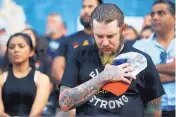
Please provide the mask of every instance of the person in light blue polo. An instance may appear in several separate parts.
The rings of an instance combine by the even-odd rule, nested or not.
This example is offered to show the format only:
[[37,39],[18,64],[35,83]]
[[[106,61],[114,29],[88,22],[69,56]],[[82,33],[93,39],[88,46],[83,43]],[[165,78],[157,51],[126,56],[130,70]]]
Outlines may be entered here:
[[163,84],[164,89],[166,94],[162,97],[162,117],[174,117],[175,115],[175,100],[176,97],[175,92],[175,65],[176,55],[174,50],[175,38],[175,34],[174,30],[175,24],[175,4],[171,2],[167,2],[163,1],[160,0],[155,2],[152,7],[151,18],[152,16],[152,26],[154,30],[154,34],[147,40],[141,40],[136,42],[133,46],[134,47],[145,52],[150,55],[153,61],[156,66],[157,70],[159,73],[161,81]]

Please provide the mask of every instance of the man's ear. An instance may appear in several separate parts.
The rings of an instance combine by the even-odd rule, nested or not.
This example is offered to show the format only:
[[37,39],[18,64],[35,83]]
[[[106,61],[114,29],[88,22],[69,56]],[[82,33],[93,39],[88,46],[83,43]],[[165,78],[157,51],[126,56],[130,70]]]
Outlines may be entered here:
[[127,28],[127,24],[124,23],[121,27],[121,32],[123,36]]

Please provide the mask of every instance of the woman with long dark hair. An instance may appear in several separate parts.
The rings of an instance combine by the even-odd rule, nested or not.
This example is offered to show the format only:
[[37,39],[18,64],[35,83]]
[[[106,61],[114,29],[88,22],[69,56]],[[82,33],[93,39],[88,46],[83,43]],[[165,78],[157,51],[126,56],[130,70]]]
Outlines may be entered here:
[[36,116],[40,116],[46,104],[47,104],[48,98],[50,94],[52,85],[48,76],[36,70],[35,71],[33,56],[35,52],[35,50],[33,47],[31,38],[27,35],[22,33],[16,33],[10,37],[7,43],[7,50],[5,58],[5,60],[3,68],[3,72],[0,76],[0,116],[6,117],[13,116],[29,116],[33,117]]

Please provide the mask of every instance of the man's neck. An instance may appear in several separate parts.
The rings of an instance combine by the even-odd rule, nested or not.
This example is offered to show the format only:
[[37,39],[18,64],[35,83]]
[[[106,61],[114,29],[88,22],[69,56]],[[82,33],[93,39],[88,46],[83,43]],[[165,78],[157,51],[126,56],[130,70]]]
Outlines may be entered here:
[[164,48],[167,48],[170,43],[174,38],[174,29],[172,30],[167,31],[169,32],[156,32],[155,35],[156,33],[156,38],[157,42],[161,44]]
[[84,28],[83,32],[84,31],[87,35],[92,35],[92,31],[91,28]]
[[54,33],[50,35],[51,39],[54,40],[61,38],[63,35],[59,33]]

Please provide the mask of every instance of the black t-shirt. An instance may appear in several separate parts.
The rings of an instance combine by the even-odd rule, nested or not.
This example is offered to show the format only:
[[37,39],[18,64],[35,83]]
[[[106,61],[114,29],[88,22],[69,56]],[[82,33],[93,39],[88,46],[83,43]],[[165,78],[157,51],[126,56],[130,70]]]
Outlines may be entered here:
[[45,37],[41,36],[38,38],[39,43],[38,41],[37,49],[38,47],[41,51],[42,49],[42,51],[45,55],[47,53],[48,43],[48,42]]
[[61,46],[62,41],[64,41],[65,37],[61,37],[57,39],[53,40],[53,39],[50,38],[52,37],[46,37],[46,39],[47,39],[49,44],[48,47],[47,52],[47,56],[48,56],[50,61],[52,62],[55,56],[56,57],[57,56],[57,52]]
[[92,36],[87,34],[83,31],[79,31],[79,32],[73,34],[69,36],[65,39],[64,40],[61,44],[61,45],[57,53],[57,56],[65,56],[66,58],[72,53],[74,49],[80,46],[90,45],[94,43],[94,41],[92,37],[90,37]]
[[125,41],[125,43],[127,46],[131,46],[132,47],[136,41],[137,40],[129,40]]
[[[94,95],[90,100],[81,105],[77,107],[76,108],[76,115],[79,116],[84,116],[99,117],[97,116],[106,117],[112,116],[119,117],[143,117],[144,109],[144,104],[164,94],[164,91],[160,81],[158,73],[150,57],[146,54],[134,48],[126,46],[124,46],[124,47],[120,53],[135,52],[140,53],[146,57],[147,61],[147,67],[137,75],[137,79],[133,81],[132,82],[130,86],[126,92],[120,96],[117,96],[109,92],[102,90],[100,90],[98,94]],[[77,49],[75,49],[74,53],[70,56],[69,56],[65,71],[61,82],[61,85],[67,86],[71,88],[75,87],[93,78],[91,76],[96,75],[101,72],[104,68],[101,63],[100,60],[98,53],[98,48],[93,45],[88,45],[90,46],[80,47]],[[115,87],[113,88],[117,88],[119,87]]]

